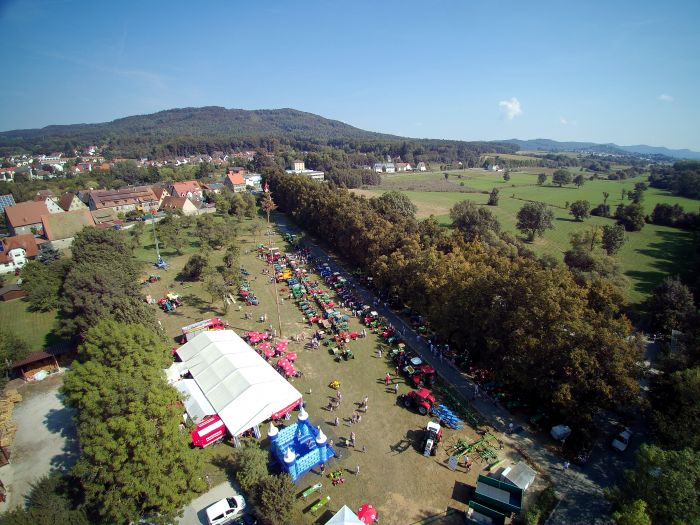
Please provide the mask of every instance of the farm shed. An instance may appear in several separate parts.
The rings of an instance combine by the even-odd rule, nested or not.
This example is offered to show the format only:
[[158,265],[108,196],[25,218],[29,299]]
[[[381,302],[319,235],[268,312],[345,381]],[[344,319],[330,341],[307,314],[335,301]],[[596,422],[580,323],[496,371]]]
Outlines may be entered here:
[[0,300],[4,301],[8,301],[21,298],[26,296],[26,292],[19,286],[15,284],[11,285],[0,288]]
[[187,388],[195,388],[191,398],[201,400],[199,412],[207,412],[208,405],[202,406],[205,399],[224,423],[232,436],[237,436],[267,420],[280,418],[297,406],[301,400],[301,394],[252,348],[232,330],[206,331],[179,348],[175,354],[182,360],[173,364],[166,372],[169,381],[174,384],[181,378],[193,379],[195,383],[189,383]]
[[509,482],[524,491],[526,491],[534,480],[536,476],[536,472],[524,462],[522,460],[513,466],[505,468],[501,474],[504,481]]
[[43,379],[48,375],[58,372],[60,368],[58,357],[70,351],[71,347],[66,344],[62,344],[42,350],[33,352],[27,355],[24,359],[13,362],[10,368],[16,376],[28,381],[38,381]]

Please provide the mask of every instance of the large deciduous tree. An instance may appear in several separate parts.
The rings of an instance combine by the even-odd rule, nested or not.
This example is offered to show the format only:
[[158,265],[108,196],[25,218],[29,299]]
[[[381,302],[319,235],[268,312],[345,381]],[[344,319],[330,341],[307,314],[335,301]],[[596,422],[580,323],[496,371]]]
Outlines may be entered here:
[[552,229],[553,225],[554,213],[543,202],[528,202],[517,212],[517,222],[516,226],[521,232],[525,233],[530,241],[534,240],[535,236],[542,236],[547,229]]
[[693,296],[689,288],[677,278],[667,276],[654,290],[647,303],[651,327],[670,338],[672,330],[683,330],[687,325],[688,321],[696,311]]
[[560,169],[554,172],[552,176],[552,182],[560,187],[564,185],[572,183],[572,177],[571,173],[566,170]]
[[491,232],[496,233],[500,232],[500,224],[491,211],[468,200],[464,200],[454,205],[449,212],[454,225],[464,236],[466,240],[472,240],[477,237],[488,237]]
[[581,221],[586,218],[590,217],[590,202],[586,200],[579,200],[570,204],[569,209],[571,214],[577,221]]
[[601,244],[608,255],[612,256],[620,250],[624,244],[625,240],[625,227],[619,224],[612,225],[603,225]]

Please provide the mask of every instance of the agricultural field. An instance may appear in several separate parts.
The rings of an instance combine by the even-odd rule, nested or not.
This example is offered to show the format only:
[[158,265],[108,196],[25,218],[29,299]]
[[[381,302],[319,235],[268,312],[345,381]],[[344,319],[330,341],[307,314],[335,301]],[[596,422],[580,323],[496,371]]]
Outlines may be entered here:
[[[345,483],[335,487],[315,469],[303,476],[297,484],[298,493],[318,482],[323,482],[322,496],[332,496],[328,508],[314,515],[308,510],[318,499],[318,493],[307,500],[299,499],[295,524],[323,523],[344,504],[356,509],[363,503],[370,502],[377,507],[383,524],[430,523],[449,525],[463,522],[458,511],[466,509],[469,487],[490,463],[473,456],[474,466],[469,473],[460,465],[455,472],[446,466],[447,448],[459,439],[474,441],[481,439],[475,430],[467,426],[459,431],[447,429],[437,457],[424,457],[418,449],[427,418],[398,405],[393,388],[386,389],[383,379],[388,370],[394,376],[394,366],[385,352],[381,358],[377,353],[379,337],[371,334],[350,344],[356,358],[336,363],[326,347],[306,349],[302,342],[290,342],[290,349],[298,353],[297,367],[305,375],[294,380],[294,386],[302,393],[312,422],[321,426],[343,458],[329,461],[326,472],[339,468],[344,470]],[[239,302],[224,310],[221,301],[212,303],[201,282],[178,282],[176,278],[188,258],[189,254],[167,257],[168,270],[145,269],[145,274],[157,274],[161,280],[143,287],[143,293],[157,298],[170,291],[181,295],[185,304],[170,314],[157,310],[158,319],[174,344],[183,325],[215,316],[225,318],[237,333],[265,329],[269,323],[286,338],[313,331],[294,302],[289,300],[286,284],[271,283],[262,271],[268,265],[256,256],[257,239],[246,233],[239,236],[241,263],[248,271],[251,288],[260,301],[260,306],[248,306]],[[229,445],[220,445],[202,450],[211,484],[225,481],[227,473],[222,467],[222,458],[232,454]],[[327,386],[334,378],[340,381],[343,400],[340,408],[333,412],[327,411],[328,401],[336,392]],[[350,425],[349,417],[366,394],[369,398],[369,406],[360,423]],[[507,446],[498,452],[498,458],[508,461],[521,459],[515,451]],[[154,261],[155,253],[144,238],[143,261]],[[279,235],[273,234],[270,241],[284,251],[289,248]],[[356,435],[356,448],[343,445],[352,430]],[[213,251],[212,263],[221,264],[223,252]],[[351,330],[360,330],[359,320],[351,318]],[[258,319],[263,312],[269,317],[267,323],[261,324]],[[533,495],[546,485],[539,478]],[[280,298],[279,321],[275,304],[275,294]],[[400,392],[406,392],[409,388],[400,377]],[[198,249],[194,240],[189,248],[193,251]],[[246,319],[245,313],[252,313],[252,319]],[[339,416],[339,425],[335,426],[335,416]],[[360,475],[353,474],[359,464]]]
[[[378,195],[388,190],[401,190],[417,205],[419,218],[434,215],[444,226],[450,226],[449,210],[456,203],[467,199],[486,206],[489,191],[495,188],[500,190],[499,206],[489,208],[499,220],[503,229],[516,233],[516,214],[526,201],[540,201],[550,205],[555,215],[555,228],[533,242],[530,247],[540,254],[548,254],[561,258],[569,246],[569,235],[584,228],[598,227],[611,223],[612,219],[592,217],[582,222],[574,221],[566,207],[567,203],[579,200],[588,200],[593,207],[603,202],[603,192],[609,193],[608,203],[613,211],[621,201],[621,192],[633,189],[635,183],[646,181],[646,175],[621,181],[589,180],[580,188],[570,185],[560,188],[551,184],[551,169],[535,168],[524,168],[520,171],[511,172],[510,182],[503,181],[503,173],[489,172],[482,169],[468,169],[448,172],[447,181],[443,172],[384,175],[381,188],[352,191],[369,197]],[[626,289],[627,299],[633,304],[641,303],[666,274],[684,272],[684,263],[692,253],[692,233],[679,229],[647,224],[641,232],[628,232],[626,244],[617,256],[628,282]],[[698,210],[700,202],[675,196],[664,190],[649,188],[645,193],[643,207],[649,214],[657,203],[679,204],[689,211]],[[537,186],[537,173],[548,173],[550,184]]]

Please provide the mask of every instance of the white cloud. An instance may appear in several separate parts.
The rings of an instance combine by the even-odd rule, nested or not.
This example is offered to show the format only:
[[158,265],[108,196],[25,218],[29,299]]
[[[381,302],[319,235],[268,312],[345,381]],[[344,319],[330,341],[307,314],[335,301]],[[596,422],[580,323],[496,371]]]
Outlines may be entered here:
[[670,95],[666,94],[661,94],[656,98],[659,100],[665,102],[672,102],[674,101],[674,97]]
[[500,101],[498,105],[509,120],[511,120],[516,117],[523,113],[521,106],[521,104],[517,98],[513,97],[509,100]]
[[563,117],[560,117],[560,123],[563,125],[567,125],[569,123],[567,119]]

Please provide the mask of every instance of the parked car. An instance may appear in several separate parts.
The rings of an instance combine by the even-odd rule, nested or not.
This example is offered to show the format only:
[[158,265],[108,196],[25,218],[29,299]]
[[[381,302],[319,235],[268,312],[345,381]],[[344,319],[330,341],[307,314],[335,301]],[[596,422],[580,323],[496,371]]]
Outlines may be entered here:
[[613,449],[619,452],[624,452],[627,448],[632,435],[632,431],[628,428],[626,428],[618,434],[613,440],[611,444]]
[[209,525],[221,525],[229,523],[241,513],[246,508],[246,503],[243,497],[239,495],[225,498],[213,504],[206,509],[207,520]]

